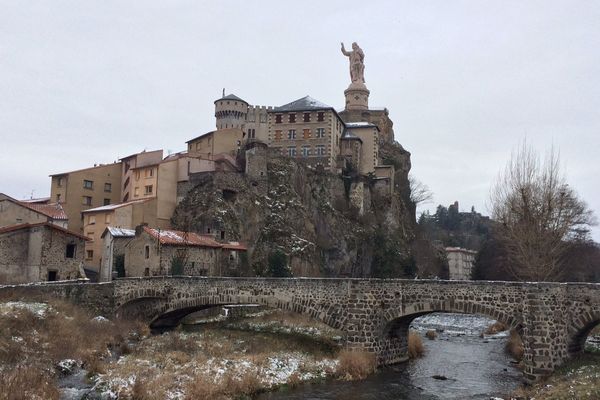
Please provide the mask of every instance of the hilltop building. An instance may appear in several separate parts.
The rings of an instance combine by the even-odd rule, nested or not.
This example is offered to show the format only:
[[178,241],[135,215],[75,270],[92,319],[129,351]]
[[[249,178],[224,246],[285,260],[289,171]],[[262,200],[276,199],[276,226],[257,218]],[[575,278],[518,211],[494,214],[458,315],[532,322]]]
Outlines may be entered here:
[[448,261],[449,271],[449,280],[472,280],[472,272],[475,261],[476,251],[466,249],[458,247],[446,247],[445,249]]

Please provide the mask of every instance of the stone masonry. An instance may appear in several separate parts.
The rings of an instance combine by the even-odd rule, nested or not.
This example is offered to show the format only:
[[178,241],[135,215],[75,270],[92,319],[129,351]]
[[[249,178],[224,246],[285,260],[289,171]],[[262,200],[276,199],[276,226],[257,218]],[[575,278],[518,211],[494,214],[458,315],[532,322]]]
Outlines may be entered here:
[[152,277],[148,278],[129,278],[101,284],[55,283],[28,285],[0,286],[0,297],[5,298],[36,298],[61,297],[107,315],[144,319],[153,326],[173,326],[191,312],[227,304],[258,304],[309,315],[343,332],[347,349],[374,352],[380,365],[399,362],[406,359],[408,330],[411,320],[430,312],[453,312],[484,315],[500,321],[519,332],[524,342],[525,379],[531,382],[549,374],[568,358],[582,351],[585,340],[591,329],[600,322],[600,284],[564,283],[472,282],[464,281],[412,280],[277,278]]

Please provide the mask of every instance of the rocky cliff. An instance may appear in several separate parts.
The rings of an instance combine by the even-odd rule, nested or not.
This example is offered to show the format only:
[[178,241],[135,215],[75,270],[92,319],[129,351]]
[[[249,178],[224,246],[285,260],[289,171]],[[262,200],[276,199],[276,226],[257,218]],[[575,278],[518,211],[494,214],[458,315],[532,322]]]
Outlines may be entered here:
[[[175,211],[172,222],[177,229],[216,234],[217,239],[238,240],[247,243],[249,250],[245,269],[237,273],[244,275],[270,275],[268,257],[276,252],[285,254],[291,273],[295,276],[407,277],[415,274],[415,263],[410,249],[415,235],[415,211],[410,199],[410,189],[407,178],[410,167],[410,154],[397,144],[384,144],[381,149],[382,159],[396,167],[392,188],[391,181],[378,179],[374,176],[360,177],[348,173],[340,175],[307,167],[299,161],[266,150],[264,154],[243,159],[247,172],[216,172],[195,174],[187,185],[180,187],[180,194],[186,194]],[[256,166],[263,166],[264,171],[258,172]]]

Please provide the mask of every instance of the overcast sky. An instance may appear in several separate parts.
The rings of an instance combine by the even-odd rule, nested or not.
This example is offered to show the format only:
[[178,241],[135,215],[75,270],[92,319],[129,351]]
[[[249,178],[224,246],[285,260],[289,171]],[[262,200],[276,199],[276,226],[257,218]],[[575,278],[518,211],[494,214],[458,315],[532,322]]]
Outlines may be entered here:
[[[358,42],[365,53],[365,79],[371,92],[370,105],[387,107],[393,120],[396,140],[412,153],[412,173],[435,193],[431,208],[458,200],[465,212],[473,205],[485,214],[490,185],[514,148],[525,138],[542,152],[553,144],[560,150],[570,183],[598,215],[600,208],[600,1],[445,1],[206,1],[16,1],[0,0],[0,130],[2,138],[0,165],[0,191],[18,198],[48,196],[50,187],[48,175],[108,162],[144,149],[185,150],[185,141],[214,128],[214,100],[220,97],[222,88],[256,105],[280,105],[307,95],[340,109],[344,104],[343,92],[349,83],[348,60],[340,53],[340,42]],[[600,229],[595,229],[594,238],[600,241]]]

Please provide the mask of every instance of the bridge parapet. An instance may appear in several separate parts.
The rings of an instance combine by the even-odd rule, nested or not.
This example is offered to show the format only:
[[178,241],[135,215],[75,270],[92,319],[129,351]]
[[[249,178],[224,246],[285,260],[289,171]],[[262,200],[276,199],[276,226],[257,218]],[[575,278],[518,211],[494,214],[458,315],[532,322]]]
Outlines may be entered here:
[[416,317],[433,312],[454,312],[485,315],[501,321],[519,332],[524,342],[525,378],[530,381],[536,380],[552,371],[569,357],[583,349],[583,343],[589,332],[600,320],[600,284],[540,283],[418,280],[287,278],[148,277],[119,279],[110,283],[96,284],[67,282],[0,287],[0,297],[57,297],[75,302],[105,315],[115,314],[143,318],[156,326],[176,324],[187,314],[205,308],[228,304],[253,303],[309,315],[345,333],[346,347],[376,353],[380,365],[396,362],[406,359],[408,331],[411,321]]

